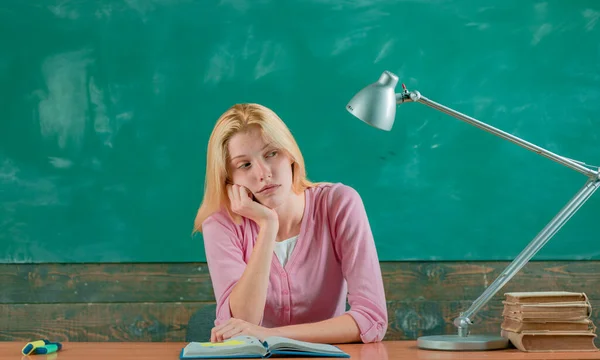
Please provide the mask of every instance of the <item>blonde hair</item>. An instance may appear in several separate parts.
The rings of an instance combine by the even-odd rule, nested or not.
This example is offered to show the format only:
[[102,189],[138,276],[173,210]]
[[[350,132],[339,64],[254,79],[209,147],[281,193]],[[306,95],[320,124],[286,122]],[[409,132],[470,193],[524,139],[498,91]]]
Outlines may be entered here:
[[308,188],[317,185],[307,179],[303,156],[293,136],[288,128],[275,112],[263,105],[252,103],[235,104],[224,112],[217,121],[209,139],[207,151],[206,173],[203,199],[196,216],[194,226],[194,232],[202,232],[202,223],[212,214],[224,208],[234,221],[239,222],[240,217],[232,212],[230,208],[226,185],[229,177],[227,165],[229,155],[227,149],[229,141],[236,133],[246,131],[253,126],[258,126],[265,140],[287,153],[292,162],[292,188],[295,193],[299,194]]

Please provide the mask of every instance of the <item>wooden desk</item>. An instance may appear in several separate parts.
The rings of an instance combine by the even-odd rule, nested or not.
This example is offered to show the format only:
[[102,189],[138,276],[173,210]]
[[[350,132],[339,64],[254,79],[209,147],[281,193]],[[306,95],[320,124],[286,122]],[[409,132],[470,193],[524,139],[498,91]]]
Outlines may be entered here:
[[[172,360],[178,360],[180,351],[185,344],[180,342],[158,343],[135,343],[131,342],[119,343],[113,342],[91,343],[63,343],[63,350],[49,355],[37,355],[23,356],[20,351],[25,344],[21,342],[0,342],[0,359],[5,360]],[[338,346],[351,355],[352,360],[380,360],[411,359],[439,360],[466,359],[496,359],[500,360],[523,359],[529,360],[550,359],[600,359],[600,352],[556,353],[527,353],[512,349],[478,352],[454,352],[421,350],[416,347],[416,341],[386,341],[381,343],[369,344],[347,344]]]

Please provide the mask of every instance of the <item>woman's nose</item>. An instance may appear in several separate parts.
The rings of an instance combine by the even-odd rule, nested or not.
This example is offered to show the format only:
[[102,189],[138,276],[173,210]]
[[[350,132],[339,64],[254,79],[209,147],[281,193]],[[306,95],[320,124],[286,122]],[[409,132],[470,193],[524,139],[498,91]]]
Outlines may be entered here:
[[271,170],[269,166],[264,162],[259,162],[257,167],[256,168],[258,173],[257,175],[261,181],[271,178]]

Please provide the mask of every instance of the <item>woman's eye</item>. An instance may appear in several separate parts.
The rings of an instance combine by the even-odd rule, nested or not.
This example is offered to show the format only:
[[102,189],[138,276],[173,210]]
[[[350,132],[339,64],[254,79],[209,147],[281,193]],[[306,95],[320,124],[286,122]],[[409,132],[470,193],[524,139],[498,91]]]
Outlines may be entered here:
[[269,152],[267,155],[267,157],[273,157],[277,155],[277,151],[276,150]]
[[250,165],[250,163],[244,163],[239,166],[238,167],[239,169],[243,169],[249,167]]

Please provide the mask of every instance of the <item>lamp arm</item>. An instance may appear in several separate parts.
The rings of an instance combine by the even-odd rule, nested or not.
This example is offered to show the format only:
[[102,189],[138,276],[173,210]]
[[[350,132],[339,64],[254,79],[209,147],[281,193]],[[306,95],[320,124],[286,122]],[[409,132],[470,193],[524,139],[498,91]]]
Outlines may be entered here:
[[458,335],[464,337],[469,336],[469,327],[472,323],[471,318],[544,246],[592,195],[600,186],[600,171],[594,171],[571,160],[558,155],[475,119],[430,100],[420,95],[418,91],[409,92],[405,89],[403,93],[396,94],[396,103],[411,102],[419,102],[464,121],[548,158],[577,171],[589,177],[588,181],[575,195],[504,270],[494,281],[473,303],[467,310],[454,320],[454,324],[458,329]]
[[447,114],[464,121],[479,128],[512,142],[518,145],[570,168],[579,172],[591,178],[599,178],[599,173],[567,158],[566,158],[512,135],[480,121],[431,100],[423,96],[417,91],[410,92],[406,91],[396,95],[397,103],[401,103],[411,101],[421,103]]
[[459,335],[464,336],[468,336],[468,326],[472,323],[471,318],[520,270],[525,266],[528,262],[560,229],[590,197],[600,186],[600,180],[596,179],[589,179],[586,183],[576,194],[560,211],[537,235],[527,246],[502,272],[494,281],[473,303],[467,310],[454,320],[454,324],[458,329]]

